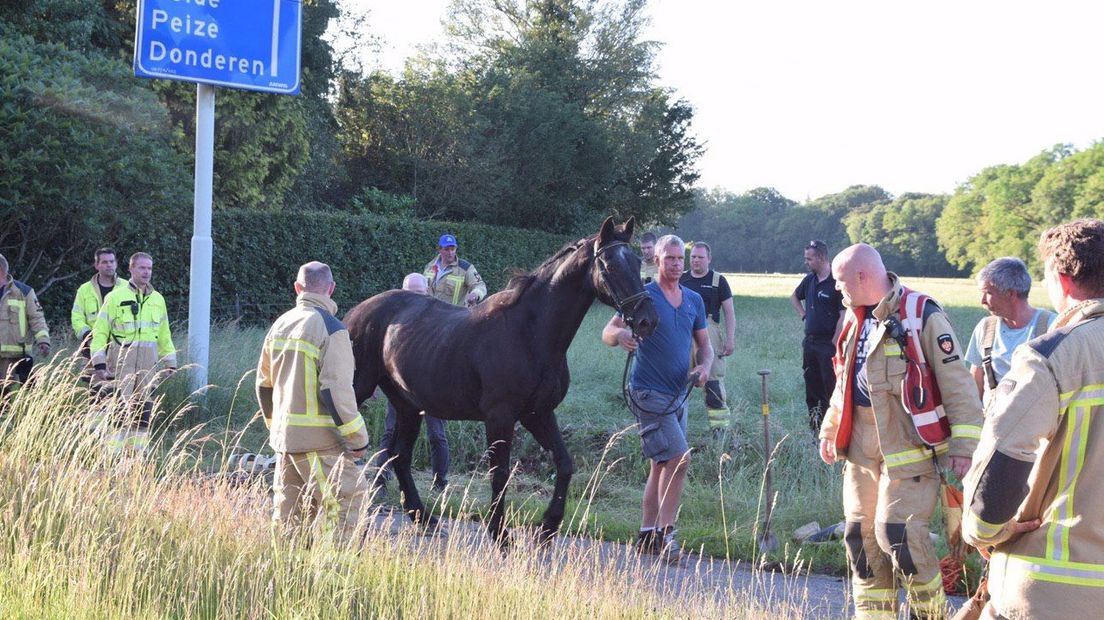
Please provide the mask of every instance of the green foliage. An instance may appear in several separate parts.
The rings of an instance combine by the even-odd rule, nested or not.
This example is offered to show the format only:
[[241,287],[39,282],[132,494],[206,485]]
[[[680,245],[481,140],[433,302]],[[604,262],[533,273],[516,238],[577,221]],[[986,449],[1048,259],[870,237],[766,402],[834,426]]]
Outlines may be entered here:
[[947,198],[941,195],[905,194],[893,200],[873,204],[853,211],[844,217],[849,237],[852,242],[864,242],[878,249],[887,267],[901,275],[954,276],[964,275],[948,263],[937,245],[935,230],[936,222],[941,214]]
[[0,20],[6,21],[11,28],[32,38],[39,43],[55,43],[76,51],[88,51],[99,48],[114,39],[117,23],[107,0],[5,0],[0,6]]
[[1008,255],[1021,257],[1039,271],[1035,248],[1041,230],[1076,217],[1104,217],[1104,142],[1098,142],[1085,151],[1075,152],[1069,145],[1059,145],[1019,165],[1003,165],[986,168],[958,188],[947,204],[936,228],[939,244],[950,263],[962,269],[975,271],[997,257]]
[[399,217],[412,214],[416,201],[410,196],[391,194],[375,188],[367,188],[352,199],[352,205],[360,212]]
[[[398,288],[407,272],[420,272],[436,254],[436,241],[444,231],[457,235],[461,256],[476,265],[492,292],[504,287],[514,270],[532,268],[559,249],[568,239],[551,234],[472,223],[427,222],[368,214],[321,212],[286,213],[249,210],[223,210],[215,213],[213,224],[215,246],[212,313],[216,319],[241,317],[250,322],[268,322],[290,307],[294,298],[292,287],[299,265],[316,259],[332,266],[337,286],[334,297],[343,313],[364,299],[388,289]],[[155,253],[156,285],[166,296],[174,319],[183,319],[188,295],[188,255],[178,250],[187,244],[164,245]]]
[[690,187],[698,177],[693,165],[702,150],[689,131],[693,109],[654,84],[653,44],[641,39],[645,20],[642,0],[603,5],[573,0],[521,0],[506,2],[471,0],[454,4],[449,24],[452,40],[442,55],[412,60],[400,80],[381,75],[343,75],[335,112],[349,158],[349,174],[354,187],[370,187],[415,196],[418,214],[483,221],[562,232],[585,230],[606,214],[635,215],[645,221],[671,221],[691,206]]
[[72,303],[54,296],[53,283],[74,277],[90,261],[93,248],[109,243],[134,248],[143,247],[157,237],[159,242],[169,243],[173,236],[162,234],[171,215],[189,207],[191,184],[186,161],[171,146],[168,117],[152,92],[128,76],[123,66],[96,53],[78,53],[56,44],[40,43],[16,32],[0,19],[0,170],[0,249],[8,258],[16,274],[32,282],[46,303]]
[[686,241],[699,240],[711,243],[714,266],[720,269],[744,272],[794,272],[803,270],[803,248],[810,240],[819,239],[827,242],[832,253],[853,242],[848,236],[842,217],[873,202],[888,200],[889,194],[878,186],[852,186],[843,192],[824,196],[803,205],[783,196],[773,188],[757,188],[739,195],[721,190],[699,191],[696,196],[696,208],[679,221],[677,229]]

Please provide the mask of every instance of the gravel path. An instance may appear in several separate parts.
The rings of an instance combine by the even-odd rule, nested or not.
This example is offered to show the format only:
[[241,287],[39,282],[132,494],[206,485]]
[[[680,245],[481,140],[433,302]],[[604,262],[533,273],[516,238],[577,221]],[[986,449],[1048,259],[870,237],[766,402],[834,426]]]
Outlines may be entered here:
[[[787,575],[780,572],[753,570],[744,562],[732,562],[696,554],[687,554],[678,565],[670,565],[654,556],[642,556],[633,551],[630,545],[572,536],[559,536],[556,543],[558,552],[545,555],[548,562],[566,562],[572,558],[589,557],[595,565],[607,568],[613,563],[625,574],[646,574],[650,585],[665,598],[676,600],[688,593],[710,593],[718,597],[739,597],[756,601],[756,606],[768,611],[777,610],[781,616],[802,615],[807,618],[845,618],[849,616],[850,606],[847,584],[843,578],[822,574]],[[485,546],[493,553],[498,552],[486,537],[482,524],[460,520],[446,520],[449,538],[454,544],[458,536],[466,544]],[[383,506],[377,518],[377,527],[395,533],[405,527],[411,527],[396,508]],[[951,596],[951,604],[957,608],[966,599]],[[532,534],[513,530],[514,541]]]

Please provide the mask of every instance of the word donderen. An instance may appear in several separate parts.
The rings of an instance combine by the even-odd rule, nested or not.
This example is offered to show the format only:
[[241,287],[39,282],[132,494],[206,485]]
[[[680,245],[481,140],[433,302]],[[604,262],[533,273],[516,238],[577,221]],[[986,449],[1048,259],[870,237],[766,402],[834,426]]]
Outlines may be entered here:
[[202,52],[191,49],[182,49],[175,47],[168,47],[160,41],[149,41],[149,60],[159,62],[167,58],[172,64],[211,68],[250,75],[261,76],[267,75],[265,62],[259,60],[218,53],[210,48]]

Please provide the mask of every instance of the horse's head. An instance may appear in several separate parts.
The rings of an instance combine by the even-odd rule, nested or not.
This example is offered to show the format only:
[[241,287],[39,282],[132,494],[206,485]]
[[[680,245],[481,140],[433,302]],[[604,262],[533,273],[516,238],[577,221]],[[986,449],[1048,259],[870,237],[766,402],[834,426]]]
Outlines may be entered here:
[[653,303],[644,290],[640,275],[641,260],[630,247],[635,220],[631,217],[624,225],[615,226],[611,217],[606,219],[594,243],[594,264],[592,276],[597,298],[606,304],[615,308],[636,336],[649,337],[658,325],[658,317]]

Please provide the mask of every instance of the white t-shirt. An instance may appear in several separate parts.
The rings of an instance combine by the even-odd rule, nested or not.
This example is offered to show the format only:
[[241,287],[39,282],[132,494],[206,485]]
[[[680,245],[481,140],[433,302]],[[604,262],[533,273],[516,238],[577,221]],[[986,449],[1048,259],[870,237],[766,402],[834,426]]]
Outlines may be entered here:
[[[1049,317],[1047,322],[1048,330],[1052,327],[1057,317],[1054,313],[1041,309],[1037,309],[1031,320],[1024,327],[1017,329],[1010,328],[1003,321],[998,319],[998,327],[991,353],[994,373],[998,383],[1010,369],[1012,355],[1016,347],[1029,341],[1032,337],[1035,323],[1038,319],[1040,312],[1045,312]],[[984,336],[984,326],[986,321],[982,320],[976,325],[969,342],[965,358],[968,363],[978,368],[982,368],[982,343]],[[987,381],[985,382],[986,392],[989,390]]]

